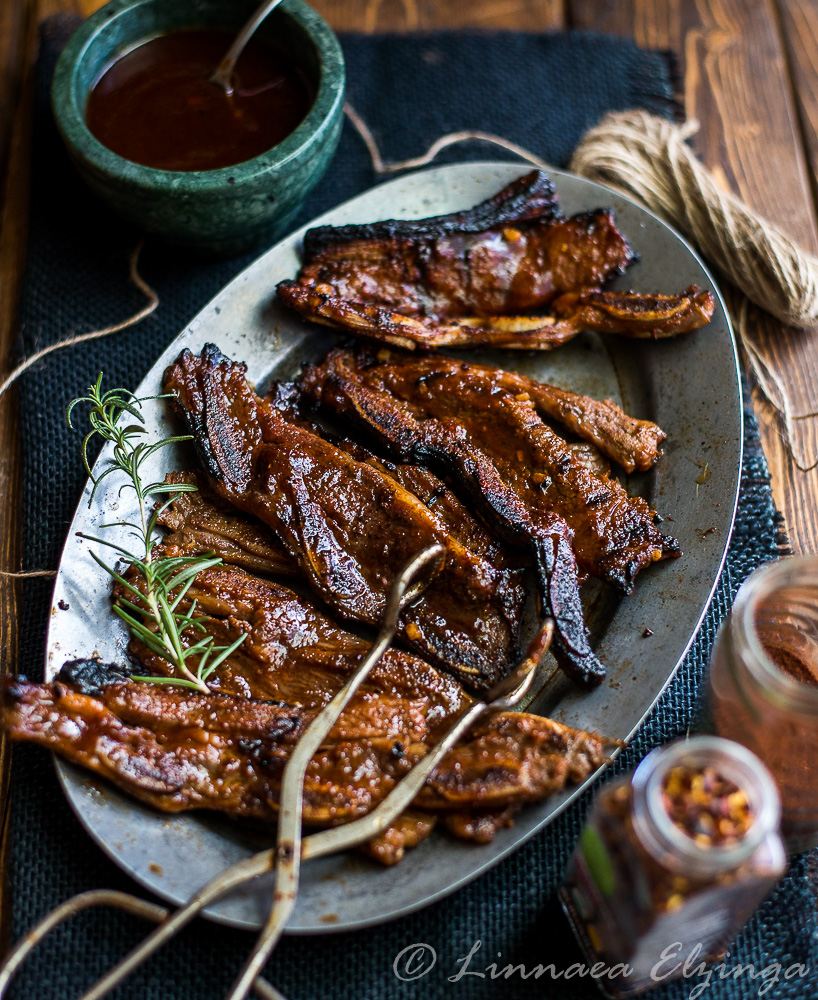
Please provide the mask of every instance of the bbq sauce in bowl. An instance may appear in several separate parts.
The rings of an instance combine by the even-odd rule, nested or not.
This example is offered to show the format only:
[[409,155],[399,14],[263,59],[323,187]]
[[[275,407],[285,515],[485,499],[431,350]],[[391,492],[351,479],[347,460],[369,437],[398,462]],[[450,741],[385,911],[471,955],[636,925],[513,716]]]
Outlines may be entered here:
[[277,145],[297,128],[308,112],[313,98],[307,76],[283,54],[256,36],[251,39],[238,61],[233,78],[234,93],[230,95],[208,79],[228,49],[233,37],[229,32],[212,29],[191,29],[171,32],[149,40],[124,54],[105,70],[93,86],[86,105],[86,122],[92,134],[109,149],[132,162],[167,171],[203,171],[217,169],[250,160]]

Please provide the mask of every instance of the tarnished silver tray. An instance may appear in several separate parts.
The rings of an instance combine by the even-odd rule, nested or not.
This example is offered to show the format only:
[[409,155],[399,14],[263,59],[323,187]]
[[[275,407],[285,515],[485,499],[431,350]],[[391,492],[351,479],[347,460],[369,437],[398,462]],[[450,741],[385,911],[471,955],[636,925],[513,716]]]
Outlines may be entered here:
[[[572,725],[628,740],[658,698],[693,640],[720,573],[733,522],[738,489],[742,442],[742,412],[736,353],[725,308],[713,278],[689,246],[657,218],[626,199],[584,179],[553,170],[555,187],[566,213],[612,205],[622,229],[642,257],[621,282],[638,290],[678,290],[694,282],[714,291],[715,315],[709,326],[679,339],[655,342],[583,335],[554,353],[494,352],[480,357],[570,389],[616,400],[630,413],[655,420],[669,433],[665,455],[651,473],[630,477],[629,490],[645,495],[669,518],[668,529],[682,542],[683,556],[643,571],[631,596],[621,600],[602,587],[589,595],[594,644],[610,672],[605,684],[591,693],[580,693],[555,677],[532,707]],[[542,829],[584,789],[575,788],[527,809],[487,847],[464,844],[437,832],[390,870],[353,855],[322,859],[305,866],[298,905],[288,930],[293,933],[320,933],[377,924],[425,905],[470,881]],[[260,848],[261,840],[229,822],[201,814],[165,816],[143,806],[74,767],[56,763],[67,798],[92,837],[127,873],[159,896],[179,904],[223,868]],[[142,396],[160,393],[163,369],[186,347],[196,351],[211,340],[226,354],[249,363],[249,377],[259,383],[295,374],[303,361],[318,358],[335,338],[330,332],[309,326],[275,305],[274,285],[298,269],[302,229],[276,245],[235,278],[181,333],[156,362],[136,392]],[[127,637],[109,607],[109,582],[76,532],[97,534],[101,523],[129,514],[127,493],[120,498],[112,476],[89,509],[87,487],[73,521],[56,581],[47,642],[47,676],[53,676],[67,659],[97,653],[104,659],[123,659]],[[388,217],[422,217],[465,208],[494,193],[525,169],[508,163],[470,163],[427,170],[387,182],[322,216],[317,223],[366,222]],[[270,884],[259,881],[205,911],[213,919],[238,927],[258,928],[268,907]],[[148,423],[159,437],[173,429],[165,402],[154,402],[147,407]],[[190,456],[165,450],[157,473],[186,466]]]

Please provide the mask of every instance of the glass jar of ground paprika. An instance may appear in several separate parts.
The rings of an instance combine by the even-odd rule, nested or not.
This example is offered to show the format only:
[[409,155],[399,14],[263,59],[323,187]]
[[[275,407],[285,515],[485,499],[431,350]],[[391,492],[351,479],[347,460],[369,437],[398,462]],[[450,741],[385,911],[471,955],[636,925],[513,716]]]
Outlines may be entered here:
[[711,660],[707,697],[707,728],[719,735],[743,743],[762,759],[777,781],[782,803],[782,833],[787,850],[793,853],[818,845],[818,606],[818,556],[798,556],[767,564],[752,574],[741,587],[730,614],[721,627]]
[[713,960],[721,954],[778,880],[785,867],[785,854],[778,832],[780,808],[776,786],[764,765],[743,746],[714,736],[698,736],[653,750],[632,774],[604,785],[593,805],[559,895],[564,909],[590,962],[617,969],[608,977],[598,976],[597,983],[613,997],[629,997],[682,974],[685,961],[696,963]]

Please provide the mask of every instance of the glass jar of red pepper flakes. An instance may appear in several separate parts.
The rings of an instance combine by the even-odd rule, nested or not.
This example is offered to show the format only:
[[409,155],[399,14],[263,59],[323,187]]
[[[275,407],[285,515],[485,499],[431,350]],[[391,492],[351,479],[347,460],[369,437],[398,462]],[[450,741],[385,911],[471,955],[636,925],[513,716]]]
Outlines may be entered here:
[[560,893],[561,903],[590,962],[616,968],[610,977],[596,976],[598,984],[613,997],[628,997],[652,987],[682,974],[685,959],[697,963],[718,958],[775,884],[785,867],[785,854],[779,834],[780,804],[775,782],[760,760],[743,746],[714,736],[698,736],[653,750],[632,774],[606,784],[596,797]]
[[792,853],[818,845],[818,782],[815,769],[818,758],[818,556],[798,556],[767,564],[752,574],[741,587],[730,614],[719,631],[711,661],[708,685],[707,727],[719,735],[736,740],[751,749],[764,761],[777,782],[782,802],[782,833],[787,849]]

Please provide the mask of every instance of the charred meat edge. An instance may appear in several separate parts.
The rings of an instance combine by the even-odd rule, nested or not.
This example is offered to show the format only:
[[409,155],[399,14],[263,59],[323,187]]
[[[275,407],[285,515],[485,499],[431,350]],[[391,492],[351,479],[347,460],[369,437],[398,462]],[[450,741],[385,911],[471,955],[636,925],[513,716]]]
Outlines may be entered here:
[[[413,552],[434,540],[443,544],[447,554],[445,567],[420,599],[401,618],[400,634],[409,646],[443,666],[475,690],[486,690],[509,671],[519,655],[519,634],[524,594],[515,574],[496,569],[457,542],[428,508],[394,481],[305,430],[288,423],[251,391],[245,377],[245,367],[225,359],[213,345],[207,345],[198,358],[186,350],[166,374],[166,385],[186,419],[214,489],[230,503],[264,520],[297,563],[312,587],[339,615],[372,624],[379,622],[388,586],[386,557],[403,563]],[[324,507],[331,503],[337,513],[354,502],[357,515],[368,505],[370,531],[344,535]],[[320,473],[333,481],[332,497],[320,491]],[[306,480],[298,464],[309,457],[310,479]]]
[[[449,358],[372,354],[334,349],[320,364],[307,366],[301,380],[306,395],[317,405],[352,422],[357,428],[375,436],[402,461],[423,461],[453,477],[459,488],[467,491],[496,531],[509,533],[511,497],[525,508],[530,521],[554,515],[563,519],[573,532],[573,547],[582,574],[604,578],[629,593],[639,569],[659,559],[678,554],[678,543],[655,528],[655,514],[641,496],[630,497],[618,481],[597,476],[576,459],[564,440],[538,418],[532,392],[514,392],[518,384],[501,370]],[[490,481],[497,495],[487,495]]]
[[[578,573],[574,553],[572,510],[551,509],[547,499],[534,508],[514,484],[505,480],[490,450],[472,441],[470,431],[453,415],[458,409],[448,403],[462,399],[462,389],[445,387],[445,415],[431,408],[435,395],[422,373],[446,377],[450,367],[455,375],[476,380],[474,389],[487,404],[499,405],[508,416],[513,408],[531,407],[531,401],[510,393],[503,400],[481,392],[487,376],[492,386],[503,374],[446,358],[449,368],[437,361],[399,357],[393,361],[398,373],[405,371],[407,385],[415,387],[417,400],[393,396],[387,388],[370,384],[370,373],[390,372],[390,362],[336,349],[320,365],[307,367],[301,383],[312,402],[352,421],[355,426],[373,434],[401,460],[431,462],[453,478],[475,502],[489,523],[510,542],[531,547],[538,567],[544,603],[557,622],[556,653],[561,666],[573,678],[587,684],[600,680],[603,670],[588,645],[578,590]],[[527,410],[514,425],[526,437],[538,428],[548,441],[558,442],[558,459],[547,475],[566,478],[570,497],[580,490],[577,528],[585,533],[580,537],[591,546],[584,554],[588,559],[597,551],[596,522],[605,518],[607,509],[620,512],[622,539],[601,549],[600,565],[588,568],[628,589],[637,570],[646,562],[679,552],[675,542],[655,531],[645,501],[631,499],[615,481],[599,479],[578,462],[564,443]]]
[[548,220],[559,217],[560,211],[551,179],[543,170],[534,170],[522,176],[486,200],[463,211],[419,220],[386,220],[368,224],[313,227],[304,236],[304,257],[309,261],[328,246],[364,240],[435,238],[455,233],[478,233],[499,226],[537,219]]

